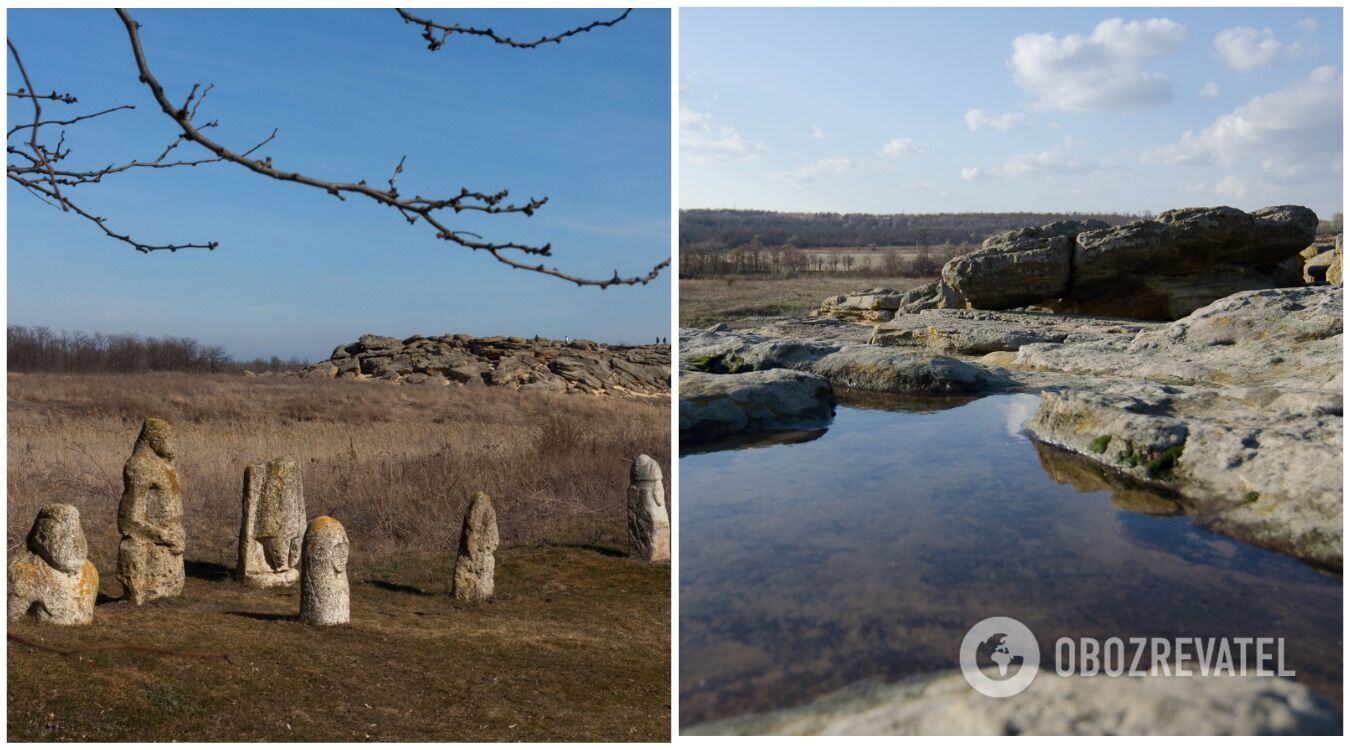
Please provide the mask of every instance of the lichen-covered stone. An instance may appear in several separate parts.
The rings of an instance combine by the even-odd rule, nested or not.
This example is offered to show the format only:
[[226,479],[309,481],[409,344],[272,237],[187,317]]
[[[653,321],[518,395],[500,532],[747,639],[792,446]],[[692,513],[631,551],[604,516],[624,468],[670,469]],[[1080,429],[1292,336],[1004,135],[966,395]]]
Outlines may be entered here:
[[299,567],[306,518],[301,470],[298,462],[290,458],[279,458],[266,463],[250,465],[245,473],[240,534],[236,575],[250,585],[263,587],[292,585],[299,579]]
[[483,601],[491,598],[494,593],[495,550],[500,544],[495,512],[488,494],[479,492],[474,495],[464,519],[453,576],[452,596],[459,601]]
[[670,522],[666,505],[662,471],[659,465],[655,460],[644,454],[637,457],[630,471],[630,482],[627,493],[628,524],[630,555],[635,558],[655,562],[666,562],[671,559],[670,542]]
[[92,562],[87,559],[87,546],[77,508],[66,504],[52,504],[41,509],[27,538],[25,548],[14,556],[8,567],[7,582],[7,614],[10,621],[26,618],[59,625],[82,625],[91,623],[99,585],[99,574]]
[[332,625],[348,623],[350,619],[349,585],[347,575],[349,548],[348,538],[341,523],[328,516],[322,516],[311,521],[304,535],[300,580],[301,600],[299,618],[302,622],[319,625]]
[[152,599],[175,596],[181,593],[184,581],[184,557],[185,541],[181,485],[173,463],[176,453],[171,426],[164,420],[150,418],[145,421],[123,473],[124,491],[119,505],[118,530],[122,537],[119,549],[117,578],[123,586],[126,598],[138,605]]

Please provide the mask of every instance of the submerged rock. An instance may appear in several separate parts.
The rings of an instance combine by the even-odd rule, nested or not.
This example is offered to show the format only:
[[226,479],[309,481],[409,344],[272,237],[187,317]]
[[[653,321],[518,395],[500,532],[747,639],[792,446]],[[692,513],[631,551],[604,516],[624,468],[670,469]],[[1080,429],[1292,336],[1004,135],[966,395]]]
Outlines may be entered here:
[[960,673],[928,675],[892,685],[863,684],[843,689],[804,706],[684,728],[681,734],[698,735],[1193,735],[1338,734],[1341,730],[1340,711],[1299,683],[1278,677],[1250,676],[1177,678],[1165,676],[1127,677],[1062,677],[1043,669],[1024,692],[1008,698],[990,698],[973,691]]

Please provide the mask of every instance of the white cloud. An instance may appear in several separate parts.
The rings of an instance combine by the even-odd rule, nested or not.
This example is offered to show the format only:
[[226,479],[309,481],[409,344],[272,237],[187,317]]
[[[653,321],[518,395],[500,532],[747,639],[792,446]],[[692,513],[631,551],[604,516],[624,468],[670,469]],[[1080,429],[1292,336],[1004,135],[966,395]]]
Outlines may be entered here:
[[1315,19],[1309,18],[1303,18],[1296,22],[1296,26],[1301,30],[1308,33],[1315,31],[1319,25]]
[[920,154],[926,152],[926,146],[916,143],[910,138],[906,137],[890,139],[881,147],[881,153],[886,156],[894,158],[902,158]]
[[1185,39],[1186,27],[1167,19],[1125,22],[1118,17],[1100,22],[1090,35],[1069,34],[1061,38],[1049,33],[1028,33],[1015,38],[1010,63],[1016,84],[1037,97],[1035,106],[1041,109],[1071,111],[1103,111],[1135,109],[1164,103],[1173,99],[1173,83],[1166,75],[1142,69],[1142,65],[1175,51]]
[[680,150],[681,156],[697,163],[705,163],[755,160],[767,150],[762,144],[745,139],[733,127],[720,123],[709,113],[696,110],[681,103],[679,115]]
[[1150,162],[1231,165],[1238,163],[1257,164],[1267,176],[1284,180],[1296,180],[1339,173],[1342,159],[1342,124],[1343,76],[1335,66],[1323,66],[1273,92],[1253,98],[1203,129],[1186,131],[1177,142],[1145,154],[1143,159]]
[[1025,123],[1027,119],[1025,113],[1011,112],[998,114],[981,110],[974,107],[965,113],[965,119],[966,125],[970,131],[977,131],[985,128],[1001,131],[1006,131],[1017,125]]
[[817,125],[810,125],[810,132],[809,134],[812,139],[824,139],[826,136],[822,129]]
[[1220,92],[1218,84],[1215,82],[1208,82],[1203,85],[1198,94],[1203,98],[1214,98],[1218,96]]
[[1114,169],[1115,163],[1105,160],[1084,160],[1067,153],[1061,149],[1049,149],[1044,151],[1013,155],[1001,165],[990,169],[989,173],[1000,177],[1015,178],[1037,176],[1053,176],[1103,171]]
[[855,160],[843,157],[834,157],[820,160],[816,162],[789,170],[766,173],[765,178],[772,181],[785,183],[799,189],[813,187],[820,184],[825,178],[858,172],[862,165]]
[[1243,200],[1247,197],[1249,188],[1248,181],[1241,177],[1229,174],[1223,177],[1215,184],[1214,193],[1220,198],[1236,202]]
[[979,167],[972,166],[970,167],[963,167],[961,170],[961,179],[967,181],[975,180],[980,178],[982,173]]
[[1304,49],[1300,42],[1281,42],[1275,36],[1273,31],[1268,28],[1259,30],[1251,27],[1243,26],[1221,30],[1214,38],[1213,44],[1220,56],[1231,69],[1244,73],[1260,68],[1282,59],[1293,59],[1303,53]]

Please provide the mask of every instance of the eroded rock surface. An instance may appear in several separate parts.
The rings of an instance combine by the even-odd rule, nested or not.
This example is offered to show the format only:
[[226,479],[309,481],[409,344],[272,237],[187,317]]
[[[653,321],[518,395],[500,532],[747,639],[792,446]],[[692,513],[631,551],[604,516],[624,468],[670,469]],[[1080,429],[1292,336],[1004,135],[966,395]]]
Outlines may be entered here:
[[834,396],[828,380],[818,375],[783,369],[726,374],[686,372],[681,375],[680,400],[680,442],[696,443],[713,441],[730,435],[819,426],[833,416]]
[[1062,677],[1043,669],[1026,691],[1009,698],[990,698],[973,691],[960,673],[930,675],[891,685],[865,684],[842,689],[805,706],[682,729],[682,734],[703,735],[1194,735],[1337,734],[1341,729],[1340,711],[1299,683],[1278,677],[1232,676],[1183,679],[1164,676],[1128,677]]
[[1100,223],[1067,221],[1002,233],[986,239],[979,249],[946,262],[940,279],[897,296],[893,289],[881,295],[872,290],[827,299],[816,314],[853,320],[885,321],[898,314],[930,309],[961,308],[1000,310],[1039,305],[1061,312],[1155,320],[1174,320],[1223,297],[1242,291],[1297,285],[1302,278],[1298,254],[1314,240],[1318,221],[1315,213],[1301,206],[1275,206],[1249,213],[1223,206],[1170,210],[1156,217],[1113,227]]
[[245,473],[240,534],[236,575],[247,584],[258,587],[287,586],[298,580],[306,517],[300,466],[293,458],[279,458],[268,462],[248,466]]
[[73,505],[53,504],[41,509],[26,539],[25,548],[14,554],[8,566],[7,585],[7,617],[11,621],[27,618],[35,621],[61,625],[85,625],[92,621],[99,584],[99,574],[93,563],[88,559],[87,542],[81,526],[79,512]]
[[[1342,286],[1319,286],[1241,291],[1168,323],[1030,311],[929,309],[870,327],[836,320],[757,319],[683,333],[682,363],[737,375],[682,372],[681,439],[688,421],[708,405],[688,405],[688,396],[723,378],[774,378],[789,370],[820,374],[835,385],[898,393],[980,393],[1014,390],[1042,391],[1042,405],[1026,428],[1039,440],[1065,448],[1120,476],[1177,493],[1181,506],[1207,526],[1335,571],[1342,566]],[[721,419],[722,433],[749,429],[748,420]]]
[[670,345],[610,346],[586,340],[565,342],[551,339],[512,337],[470,337],[460,333],[440,336],[414,336],[402,340],[386,336],[364,335],[358,341],[337,347],[329,359],[301,370],[300,377],[377,380],[415,385],[508,386],[515,389],[619,395],[659,396],[670,392]]
[[171,426],[164,420],[150,418],[145,421],[123,473],[124,491],[119,505],[118,530],[122,537],[119,549],[117,576],[128,600],[137,605],[153,599],[180,595],[183,587],[185,540],[181,486],[174,463],[176,452]]
[[644,454],[637,457],[630,471],[630,483],[627,490],[627,505],[630,555],[635,558],[653,562],[667,562],[671,560],[670,543],[670,523],[661,468],[655,460]]
[[310,523],[305,533],[303,545],[300,593],[301,597],[299,621],[317,625],[332,625],[348,623],[350,619],[350,600],[347,567],[349,552],[349,542],[342,523],[328,516],[321,516]]
[[495,551],[499,544],[499,535],[495,512],[489,496],[479,491],[474,496],[465,515],[453,575],[452,596],[459,601],[484,601],[493,597],[495,589]]

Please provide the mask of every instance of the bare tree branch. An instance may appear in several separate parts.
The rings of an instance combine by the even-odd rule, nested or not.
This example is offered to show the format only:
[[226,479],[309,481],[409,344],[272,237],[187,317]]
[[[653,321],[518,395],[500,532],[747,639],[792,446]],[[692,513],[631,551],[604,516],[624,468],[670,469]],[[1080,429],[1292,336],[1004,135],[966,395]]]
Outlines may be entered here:
[[602,27],[612,27],[625,19],[631,12],[631,7],[614,19],[607,21],[598,21],[551,36],[545,36],[533,42],[523,42],[496,34],[491,28],[481,28],[465,27],[458,24],[446,25],[416,16],[403,9],[395,9],[405,22],[423,27],[422,38],[427,41],[429,50],[434,52],[440,49],[452,34],[462,34],[487,38],[495,43],[521,49],[535,48],[548,43],[561,44],[564,39]]
[[204,159],[195,161],[165,162],[165,158],[177,143],[171,144],[154,162],[137,161],[90,170],[71,170],[54,166],[71,155],[65,144],[66,132],[62,130],[56,144],[48,148],[38,137],[43,126],[71,126],[123,110],[134,109],[132,105],[120,105],[97,112],[65,119],[42,120],[41,100],[75,103],[77,99],[72,95],[53,92],[49,95],[34,95],[31,79],[14,43],[7,38],[7,44],[26,85],[9,96],[30,99],[34,108],[33,122],[13,126],[7,133],[7,141],[26,130],[29,136],[28,142],[17,145],[7,142],[7,155],[23,162],[7,161],[7,178],[47,205],[75,214],[95,224],[109,237],[123,242],[144,253],[159,250],[173,251],[190,248],[215,249],[217,242],[156,244],[143,242],[109,228],[105,218],[89,212],[77,205],[61,188],[100,182],[105,176],[137,168],[164,168],[180,166],[192,166],[220,159]]
[[[196,143],[211,152],[219,159],[237,164],[259,174],[284,182],[293,182],[322,190],[344,201],[348,195],[361,196],[395,209],[412,225],[421,219],[436,230],[436,236],[471,250],[483,250],[507,266],[552,276],[583,286],[595,286],[603,289],[613,285],[645,284],[655,279],[670,262],[669,257],[643,276],[623,277],[616,271],[612,278],[594,279],[567,274],[557,268],[515,260],[506,254],[509,250],[542,257],[552,256],[551,244],[537,246],[514,242],[484,242],[474,233],[450,228],[442,221],[440,212],[448,209],[457,214],[464,211],[476,211],[489,214],[518,213],[530,216],[547,202],[547,198],[531,198],[524,204],[504,204],[509,193],[505,190],[490,194],[462,188],[458,194],[448,198],[400,197],[396,181],[403,169],[402,159],[389,180],[389,190],[381,190],[371,186],[366,181],[342,182],[324,180],[274,166],[271,157],[260,159],[249,156],[258,146],[243,153],[237,153],[212,139],[193,123],[194,102],[199,86],[195,85],[182,106],[175,106],[149,67],[139,32],[140,26],[124,8],[116,10],[126,29],[142,82],[148,87],[163,113],[174,121],[182,132],[180,138]],[[614,25],[622,17],[599,25]]]
[[[17,49],[13,42],[7,38],[7,45],[13,57],[25,84],[24,88],[20,90],[20,94],[25,91],[32,102],[34,111],[33,123],[31,126],[30,145],[38,160],[38,165],[46,167],[54,199],[66,211],[66,203],[61,194],[49,160],[45,156],[42,148],[38,141],[38,132],[42,124],[42,118],[41,98],[33,93],[33,85]],[[56,96],[54,91],[52,97]]]

